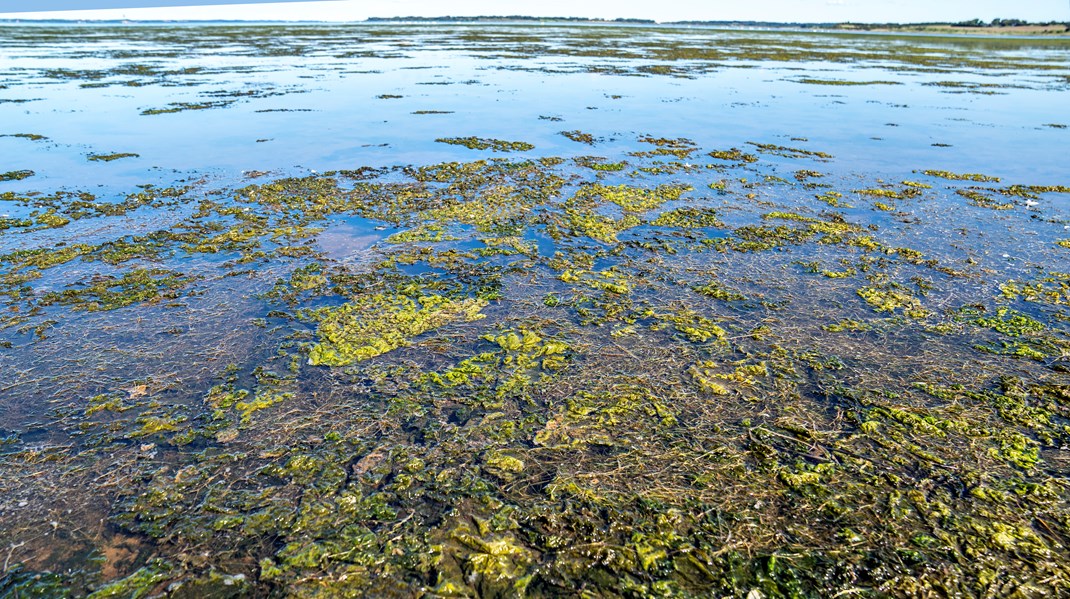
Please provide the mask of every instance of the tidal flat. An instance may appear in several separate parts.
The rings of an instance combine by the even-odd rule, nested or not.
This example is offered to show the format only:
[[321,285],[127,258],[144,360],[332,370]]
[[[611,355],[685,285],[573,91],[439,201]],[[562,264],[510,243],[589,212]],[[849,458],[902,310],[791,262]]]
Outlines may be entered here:
[[1046,597],[1070,594],[1070,133],[1069,40],[544,24],[168,25],[3,24],[0,32],[0,597]]

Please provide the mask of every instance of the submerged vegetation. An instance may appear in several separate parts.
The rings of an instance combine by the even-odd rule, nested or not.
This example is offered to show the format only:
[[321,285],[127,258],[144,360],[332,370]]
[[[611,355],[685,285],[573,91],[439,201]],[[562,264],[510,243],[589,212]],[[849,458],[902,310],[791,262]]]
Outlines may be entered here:
[[0,173],[0,181],[15,181],[25,179],[35,175],[34,171],[30,170],[19,170],[15,171],[9,171],[4,173]]
[[535,146],[529,143],[516,141],[507,141],[495,139],[480,138],[474,137],[445,138],[436,139],[437,142],[462,146],[469,149],[484,150],[492,150],[496,152],[502,152],[525,151],[532,150]]
[[[160,548],[157,561],[103,563],[124,578],[108,579],[92,566],[67,575],[44,574],[48,543],[26,541],[4,582],[7,592],[39,592],[54,583],[104,593],[141,593],[170,584],[192,589],[286,588],[297,593],[362,594],[409,588],[437,594],[557,595],[584,584],[608,592],[703,594],[711,589],[782,596],[864,589],[866,593],[910,594],[932,586],[986,594],[1015,583],[1062,589],[1067,513],[1058,449],[1069,440],[1066,381],[1066,275],[953,297],[940,292],[972,278],[970,265],[885,241],[882,227],[856,224],[804,193],[771,212],[721,214],[720,199],[658,174],[616,185],[582,180],[599,172],[552,159],[496,160],[405,168],[405,179],[356,182],[320,175],[258,183],[227,192],[231,201],[203,200],[190,219],[164,232],[44,253],[17,251],[3,256],[10,350],[27,351],[76,326],[75,311],[114,311],[128,320],[149,309],[165,322],[195,306],[194,284],[216,287],[255,264],[279,263],[289,272],[262,293],[268,311],[257,319],[276,349],[186,386],[159,376],[66,400],[54,419],[87,435],[62,456],[12,436],[3,456],[8,497],[18,497],[25,473],[43,470],[67,490],[113,484],[107,517],[115,530],[80,547],[135,537]],[[436,235],[388,233],[373,262],[352,265],[328,260],[314,243],[325,222],[345,213]],[[121,275],[98,276],[40,293],[33,282],[100,261],[126,268]],[[901,353],[918,336],[969,368],[926,374],[941,362]],[[221,254],[223,275],[135,266],[146,259],[179,267],[197,254]],[[28,514],[6,517],[13,540],[35,520]],[[782,273],[776,282],[751,278],[749,261]],[[823,153],[777,148],[775,159],[822,158]],[[218,557],[196,565],[179,556],[209,549]],[[116,452],[125,469],[110,470],[96,452]],[[781,269],[801,257],[807,260],[795,276]],[[240,472],[242,486],[215,486]],[[155,471],[164,457],[179,464]]]
[[[309,168],[231,173],[144,171],[159,184],[24,188],[59,175],[10,184],[0,202],[0,596],[183,597],[274,596],[589,597],[1056,597],[1070,590],[1070,304],[1068,180],[1019,181],[1013,164],[967,163],[960,173],[927,168],[962,164],[895,163],[885,172],[852,171],[851,150],[777,132],[750,140],[699,131],[610,132],[570,114],[570,131],[538,113],[500,134],[534,141],[438,136],[461,126],[450,121],[380,162],[319,173]],[[525,53],[592,58],[554,64],[648,77],[695,77],[729,59],[838,62],[865,60],[874,43],[843,50],[822,38],[787,48],[740,39],[735,47],[672,37],[646,45],[619,43],[646,29],[589,31],[458,28],[453,48],[509,59]],[[349,60],[408,62],[392,28],[366,30],[383,57],[345,35],[301,26],[212,29],[212,41],[151,26],[142,33],[160,55],[228,46],[275,60],[329,50],[332,70]],[[87,84],[177,85],[207,74],[161,63],[82,71],[50,69],[35,76]],[[903,68],[1029,68],[1040,78],[1050,65],[1013,54],[916,53],[904,48]],[[141,114],[202,110],[176,94]],[[398,108],[415,94],[370,96],[379,111]],[[429,148],[450,158],[430,165],[411,158]],[[32,34],[14,27],[6,44],[26,43]],[[219,102],[267,97],[200,94]],[[101,39],[121,39],[119,28],[100,28]],[[43,26],[32,40],[49,40],[57,29]]]
[[303,313],[304,318],[318,323],[316,335],[321,340],[309,350],[309,363],[313,365],[344,365],[374,357],[406,345],[407,339],[430,331],[455,320],[473,321],[484,317],[478,312],[486,305],[486,301],[477,299],[453,301],[438,295],[421,295],[414,299],[406,294],[392,297],[362,297],[355,302],[331,309],[323,308]]
[[109,162],[120,159],[134,157],[139,157],[139,155],[135,153],[112,153],[108,154],[90,154],[87,159],[91,161]]

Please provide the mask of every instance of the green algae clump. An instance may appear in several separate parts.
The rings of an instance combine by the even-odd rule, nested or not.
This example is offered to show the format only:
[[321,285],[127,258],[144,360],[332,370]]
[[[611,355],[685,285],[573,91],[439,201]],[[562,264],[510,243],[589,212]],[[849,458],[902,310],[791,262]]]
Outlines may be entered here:
[[109,162],[120,159],[135,157],[139,157],[139,154],[133,153],[112,153],[108,154],[90,154],[88,157],[88,161]]
[[941,178],[949,180],[965,180],[979,182],[999,182],[1001,178],[975,173],[956,173],[940,170],[924,170],[923,173],[929,176]]
[[920,301],[907,292],[894,286],[890,287],[874,286],[867,286],[857,290],[858,295],[877,312],[894,312],[899,309],[903,309],[906,314],[914,318],[923,318],[927,313],[921,305]]
[[318,322],[317,335],[321,340],[310,349],[309,363],[313,365],[344,366],[380,355],[406,345],[409,339],[452,322],[471,322],[485,317],[479,312],[489,303],[482,299],[467,299],[455,300],[439,295],[423,295],[416,298],[399,294],[364,297],[338,307],[302,311],[304,318]]
[[798,83],[814,85],[843,86],[885,85],[902,85],[902,82],[884,80],[856,81],[832,79],[805,78],[797,80]]
[[684,207],[665,212],[658,216],[651,224],[655,226],[661,226],[690,229],[695,228],[722,228],[726,225],[718,219],[715,209],[709,208],[700,208]]
[[708,153],[709,156],[716,159],[741,163],[753,163],[759,161],[758,157],[752,154],[746,153],[737,148],[732,148],[728,150],[715,150]]
[[616,205],[626,212],[645,212],[659,207],[666,202],[678,200],[684,192],[688,191],[692,188],[685,186],[662,185],[652,189],[644,189],[625,185],[609,186],[594,184],[581,188],[573,199],[586,200],[596,196]]
[[484,150],[490,150],[498,152],[528,151],[534,149],[534,145],[526,142],[514,141],[509,141],[487,138],[481,138],[470,136],[471,137],[439,138],[434,141],[447,144],[464,146],[469,149]]
[[16,171],[11,171],[0,174],[0,181],[6,181],[21,180],[35,175],[35,172],[31,170],[18,170]]
[[182,274],[163,269],[137,269],[124,274],[120,277],[107,277],[101,278],[84,287],[68,289],[60,292],[50,292],[42,298],[41,303],[45,305],[52,304],[69,305],[73,310],[98,311],[107,311],[126,307],[140,302],[156,302],[165,299],[176,299],[181,289],[191,282],[192,278]]
[[561,131],[560,134],[565,137],[575,142],[590,145],[595,145],[596,139],[593,135],[577,130],[572,130],[570,131]]

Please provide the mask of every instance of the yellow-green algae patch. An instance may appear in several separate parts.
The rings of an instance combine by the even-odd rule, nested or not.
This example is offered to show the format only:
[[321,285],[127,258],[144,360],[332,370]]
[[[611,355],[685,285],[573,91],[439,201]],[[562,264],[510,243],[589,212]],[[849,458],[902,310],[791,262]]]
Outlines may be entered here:
[[964,180],[978,182],[999,182],[1001,178],[977,173],[957,173],[941,170],[924,170],[923,173],[930,176],[951,180]]
[[438,142],[453,145],[459,145],[469,149],[484,150],[491,150],[497,152],[527,151],[534,149],[534,145],[526,142],[501,140],[489,138],[482,138],[471,136],[469,137],[441,138],[435,140]]
[[679,199],[683,193],[691,189],[687,186],[662,185],[650,190],[627,185],[609,186],[598,184],[583,186],[572,199],[582,202],[597,198],[615,204],[625,211],[630,212],[646,212],[654,209],[665,203]]
[[139,157],[139,154],[133,153],[110,153],[106,154],[91,154],[87,157],[89,161],[104,162],[109,162],[125,158]]
[[485,317],[480,311],[489,304],[486,300],[475,298],[453,299],[433,294],[411,296],[399,294],[362,297],[338,307],[307,310],[300,312],[303,318],[317,323],[316,333],[319,340],[309,351],[309,363],[313,365],[343,366],[371,358],[407,345],[411,338],[453,322],[469,322]]
[[667,211],[661,214],[651,222],[651,225],[684,228],[691,228],[724,227],[724,223],[718,219],[716,210],[709,208],[699,208],[685,207]]
[[14,171],[11,171],[0,173],[0,182],[5,181],[15,181],[25,179],[34,176],[35,172],[31,170],[18,170]]

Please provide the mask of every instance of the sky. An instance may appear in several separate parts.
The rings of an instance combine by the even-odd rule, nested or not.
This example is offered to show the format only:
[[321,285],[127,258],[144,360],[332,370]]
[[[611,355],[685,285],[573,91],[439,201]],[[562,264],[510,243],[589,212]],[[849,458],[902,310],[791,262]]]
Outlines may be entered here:
[[180,20],[291,20],[358,21],[369,17],[510,15],[587,17],[592,18],[640,18],[661,21],[692,20],[745,20],[787,22],[950,22],[974,19],[1013,18],[1031,21],[1070,21],[1070,0],[746,0],[665,0],[658,2],[647,0],[542,0],[537,3],[515,3],[498,0],[337,0],[306,2],[282,1],[254,4],[235,4],[238,0],[219,0],[230,3],[207,6],[159,6],[163,4],[180,4],[183,0],[37,0],[35,7],[126,7],[109,9],[36,12],[16,12],[28,2],[0,0],[0,19],[81,19]]

